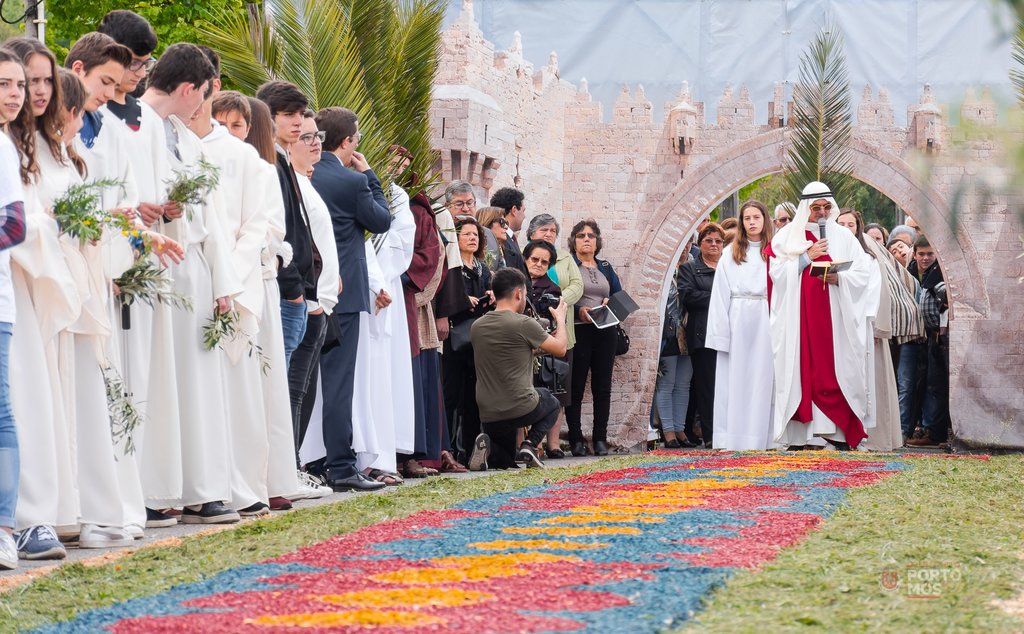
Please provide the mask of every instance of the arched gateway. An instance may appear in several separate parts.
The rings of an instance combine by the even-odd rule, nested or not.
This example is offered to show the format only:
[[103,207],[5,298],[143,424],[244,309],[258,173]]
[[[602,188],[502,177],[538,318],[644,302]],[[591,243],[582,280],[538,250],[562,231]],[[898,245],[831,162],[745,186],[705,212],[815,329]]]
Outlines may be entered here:
[[[664,105],[665,119],[657,121],[642,87],[624,88],[606,121],[601,104],[592,101],[584,81],[577,87],[561,79],[556,54],[538,69],[525,59],[518,39],[502,52],[482,36],[469,4],[444,33],[432,108],[433,142],[444,179],[469,179],[484,200],[498,187],[517,184],[527,193],[527,215],[549,212],[563,223],[561,245],[571,224],[583,218],[596,218],[605,233],[605,253],[642,309],[626,322],[633,349],[616,363],[609,430],[611,443],[629,449],[644,442],[656,373],[662,303],[670,269],[695,221],[742,185],[783,168],[788,106],[781,83],[769,103],[767,120],[755,121],[755,108],[746,89],[727,88],[717,105],[713,124],[683,84],[678,99]],[[1006,179],[1006,166],[1012,163],[999,141],[1014,135],[992,133],[998,123],[997,108],[987,96],[968,91],[959,108],[959,119],[971,124],[971,134],[947,127],[948,113],[938,105],[925,84],[920,103],[908,106],[907,127],[898,127],[885,89],[865,87],[854,120],[854,176],[884,193],[917,220],[937,249],[953,300],[950,340],[951,408],[954,430],[959,441],[975,447],[1024,448],[1024,305],[1022,225],[1016,212],[1024,205],[1005,196],[986,197],[962,186],[976,175]],[[931,170],[926,178],[910,166],[923,156],[930,158]],[[954,229],[953,199],[959,228]]]

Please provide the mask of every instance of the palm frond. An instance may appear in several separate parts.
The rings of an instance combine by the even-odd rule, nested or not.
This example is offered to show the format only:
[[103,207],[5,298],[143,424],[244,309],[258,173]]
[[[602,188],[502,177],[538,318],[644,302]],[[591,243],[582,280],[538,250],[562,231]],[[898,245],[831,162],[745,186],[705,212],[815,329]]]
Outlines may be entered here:
[[273,78],[291,81],[308,95],[311,107],[345,106],[357,114],[362,135],[359,149],[379,174],[386,191],[391,181],[389,146],[397,143],[407,148],[416,157],[413,168],[421,175],[421,184],[430,184],[434,180],[429,121],[432,82],[437,69],[441,26],[446,6],[445,0],[266,0],[262,5],[245,12],[226,13],[213,17],[204,29],[206,42],[220,54],[225,75],[239,88],[253,94],[260,84]]
[[1019,22],[1017,26],[1017,31],[1014,40],[1012,54],[1015,67],[1010,70],[1010,78],[1016,91],[1018,100],[1021,104],[1024,104],[1024,22]]
[[794,110],[791,122],[792,130],[788,152],[788,168],[785,174],[791,200],[798,200],[803,187],[809,182],[820,181],[829,185],[838,203],[843,205],[852,184],[852,156],[850,148],[852,133],[851,101],[848,76],[842,38],[836,26],[831,25],[818,34],[808,50],[801,57],[799,82],[793,87]]

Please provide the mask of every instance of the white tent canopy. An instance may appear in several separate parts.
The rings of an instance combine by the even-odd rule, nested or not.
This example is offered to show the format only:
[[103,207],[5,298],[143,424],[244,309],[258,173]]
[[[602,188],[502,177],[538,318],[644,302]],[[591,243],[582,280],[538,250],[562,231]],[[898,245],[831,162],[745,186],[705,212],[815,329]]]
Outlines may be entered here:
[[[642,84],[657,112],[676,96],[683,81],[688,81],[693,99],[705,102],[709,121],[726,86],[746,86],[757,109],[758,121],[765,121],[775,82],[797,80],[800,56],[816,32],[830,20],[843,32],[855,109],[865,84],[888,89],[898,126],[905,124],[907,105],[917,103],[924,83],[931,83],[939,102],[956,105],[970,86],[990,88],[998,101],[1009,102],[1012,16],[991,0],[474,0],[474,12],[484,34],[500,50],[510,46],[516,31],[521,32],[525,58],[538,66],[545,64],[551,51],[557,51],[562,78],[577,83],[585,76],[591,93],[604,104],[606,114],[623,84]],[[451,0],[447,21],[457,18],[463,0]]]

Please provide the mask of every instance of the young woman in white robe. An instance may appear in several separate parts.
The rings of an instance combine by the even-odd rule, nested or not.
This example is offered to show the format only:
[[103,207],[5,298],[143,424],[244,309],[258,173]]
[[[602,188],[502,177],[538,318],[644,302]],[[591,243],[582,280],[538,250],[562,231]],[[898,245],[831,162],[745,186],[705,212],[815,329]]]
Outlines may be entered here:
[[766,207],[757,200],[748,200],[741,206],[736,238],[725,250],[716,269],[709,310],[706,340],[707,347],[718,350],[715,383],[713,448],[736,451],[772,449],[772,412],[774,372],[769,325],[767,290],[768,267],[762,247],[770,242],[772,225]]
[[[81,547],[106,547],[130,545],[134,537],[124,528],[130,524],[126,517],[117,465],[118,457],[113,438],[103,373],[107,365],[107,343],[113,332],[110,317],[110,282],[105,264],[106,238],[95,244],[82,242],[77,238],[66,234],[61,236],[60,243],[71,273],[78,281],[83,303],[78,319],[58,335],[58,358],[67,419],[73,427],[77,458],[77,481],[80,505]],[[48,152],[37,155],[41,177],[34,188],[43,208],[48,210],[72,186],[84,182],[72,162],[58,163]]]

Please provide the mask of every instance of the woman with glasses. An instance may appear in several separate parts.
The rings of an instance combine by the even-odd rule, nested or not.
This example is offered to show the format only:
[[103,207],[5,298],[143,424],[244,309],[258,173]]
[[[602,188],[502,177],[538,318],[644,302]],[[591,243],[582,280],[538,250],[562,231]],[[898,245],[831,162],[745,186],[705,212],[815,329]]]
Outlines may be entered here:
[[483,261],[485,246],[483,229],[472,216],[460,215],[455,217],[455,228],[462,265],[461,275],[467,295],[468,308],[450,316],[450,333],[444,344],[442,359],[442,371],[445,407],[449,420],[455,430],[454,434],[459,452],[458,461],[465,464],[473,450],[473,443],[479,441],[480,431],[479,412],[476,401],[476,377],[473,358],[474,352],[468,338],[468,329],[473,321],[493,306],[493,297],[488,289],[490,285],[491,273]]
[[[583,279],[572,253],[566,249],[555,248],[557,256],[546,274],[558,287],[567,305],[574,305],[583,296]],[[560,226],[552,215],[544,213],[533,217],[528,225],[527,238],[531,241],[541,240],[555,246],[560,232]],[[565,456],[560,447],[561,414],[559,419],[549,432],[545,452],[547,458],[560,458]],[[573,319],[567,319],[567,352],[563,360],[572,366],[572,355],[576,340]],[[566,387],[566,394],[557,396],[565,409],[572,401],[571,381]]]
[[734,451],[767,449],[772,447],[772,405],[774,372],[767,299],[767,256],[764,251],[770,245],[772,224],[765,205],[756,200],[747,200],[740,208],[736,239],[725,249],[715,274],[707,320],[705,343],[708,349],[717,350],[714,401],[714,436],[711,440],[714,448]]
[[680,270],[679,293],[680,301],[688,314],[686,328],[686,345],[690,355],[693,370],[692,381],[692,397],[701,426],[703,446],[711,448],[713,440],[713,421],[717,351],[707,346],[705,341],[708,328],[708,314],[715,274],[724,247],[724,232],[718,224],[710,222],[700,232],[697,239],[700,252],[697,258],[686,263]]
[[568,246],[581,273],[583,281],[583,294],[574,307],[574,327],[576,339],[572,373],[572,405],[566,408],[566,412],[571,450],[574,456],[587,456],[587,448],[582,434],[581,419],[582,399],[589,374],[591,381],[591,390],[593,397],[593,420],[592,447],[594,455],[607,455],[607,427],[610,410],[611,380],[617,342],[616,328],[597,329],[589,316],[590,311],[607,303],[611,295],[622,290],[620,280],[609,262],[598,258],[602,245],[600,228],[595,220],[584,220],[574,225],[568,240]]

